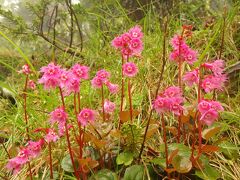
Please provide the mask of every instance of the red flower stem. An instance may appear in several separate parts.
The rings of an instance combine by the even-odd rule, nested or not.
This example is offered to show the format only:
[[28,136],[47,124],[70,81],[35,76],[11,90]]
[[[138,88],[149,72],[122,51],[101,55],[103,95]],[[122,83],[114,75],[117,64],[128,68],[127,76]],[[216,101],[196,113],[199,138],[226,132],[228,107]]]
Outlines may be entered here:
[[[198,152],[199,156],[201,154],[202,144],[202,125],[200,120],[200,116],[198,114],[197,118],[198,124],[198,135],[199,143]],[[198,92],[198,104],[200,103],[201,99],[201,66],[199,69],[199,77]]]
[[82,138],[81,140],[82,134],[81,125],[79,121],[78,120],[77,115],[78,117],[77,109],[77,105],[76,101],[77,97],[76,98],[77,94],[75,92],[74,97],[74,110],[78,126],[79,134],[79,143],[78,141],[79,149],[79,155],[81,159],[82,157],[82,148],[81,143],[82,145],[81,141],[82,143]]
[[[69,134],[68,130],[67,121],[66,119],[65,128],[66,134],[67,144],[69,151],[70,157],[73,167],[75,175],[77,178],[77,179],[81,179],[79,177],[79,175],[76,168],[73,157],[71,146]],[[61,99],[63,107],[64,111],[65,109],[65,105],[63,93],[61,87],[59,87]]]
[[50,169],[50,179],[53,179],[53,173],[52,160],[51,147],[51,142],[48,143],[49,151],[49,159],[50,163],[49,161]]
[[102,84],[101,90],[102,102],[102,106],[103,118],[103,122],[105,122],[105,115],[104,102],[104,88]]
[[[121,69],[121,77],[122,75],[121,80],[121,87],[122,85],[121,92],[121,102],[120,111],[123,111],[123,107],[124,93],[124,77],[122,68]],[[121,68],[123,66],[124,62],[124,58],[122,54],[122,63],[121,66],[122,64]],[[120,126],[120,121],[119,124]]]
[[30,180],[33,180],[31,166],[29,160],[28,162],[28,166],[30,178]]
[[129,99],[130,113],[130,117],[132,123],[133,121],[133,114],[132,103],[131,90],[131,83],[129,78],[128,83],[128,91]]
[[78,110],[79,114],[81,110],[81,104],[80,95],[80,91],[81,89],[79,85],[78,99]]
[[24,103],[24,117],[26,126],[27,138],[28,142],[30,139],[28,126],[28,122],[27,109],[27,96],[26,91],[27,93],[27,88],[29,76],[27,74],[26,77],[24,89],[23,93]]
[[[182,87],[182,61],[180,57],[179,60],[179,65],[178,80],[179,87],[182,91],[183,88]],[[177,142],[180,143],[181,133],[181,123],[182,111],[181,111],[179,116],[178,117],[178,129]],[[179,49],[179,55],[180,53],[180,47]]]
[[[161,117],[163,132],[163,138],[165,146],[165,150],[166,162],[166,169],[168,169],[169,162],[168,161],[168,148],[167,144],[166,129],[164,120],[164,116],[163,113]],[[169,177],[169,173],[167,173],[168,175]]]

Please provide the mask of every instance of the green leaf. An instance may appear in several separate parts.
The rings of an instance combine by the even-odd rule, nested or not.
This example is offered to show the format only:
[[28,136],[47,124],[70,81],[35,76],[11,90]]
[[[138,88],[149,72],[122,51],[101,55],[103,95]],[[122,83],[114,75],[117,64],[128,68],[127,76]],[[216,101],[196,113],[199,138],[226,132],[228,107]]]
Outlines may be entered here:
[[134,165],[132,166],[127,168],[125,172],[123,180],[143,180],[144,178],[144,166],[142,165]]
[[191,154],[191,149],[187,146],[186,146],[183,144],[173,143],[168,145],[169,153],[169,154],[173,151],[177,149],[179,150],[178,153],[179,156],[184,156],[182,157],[190,158]]
[[[62,159],[61,166],[62,167],[64,171],[70,172],[74,172],[73,166],[71,160],[69,153],[68,155],[67,155]],[[76,160],[75,162],[74,160],[75,165],[78,165]]]
[[163,168],[165,169],[166,167],[166,159],[164,158],[165,159],[161,158],[155,158],[151,160],[152,163],[156,165],[158,165]]
[[132,163],[133,159],[133,154],[129,152],[125,152],[121,153],[117,156],[116,161],[118,165],[124,164],[126,166],[130,165]]
[[192,168],[192,163],[188,157],[185,157],[177,155],[177,156],[174,157],[172,163],[173,167],[177,170],[177,172],[181,173],[185,173],[189,172]]
[[118,178],[117,179],[117,174],[107,169],[103,169],[97,172],[97,173],[92,176],[91,176],[89,180],[117,180]]
[[195,175],[205,180],[215,180],[219,178],[220,176],[219,172],[215,169],[217,168],[212,167],[208,164],[203,170],[204,171],[198,170],[195,171]]

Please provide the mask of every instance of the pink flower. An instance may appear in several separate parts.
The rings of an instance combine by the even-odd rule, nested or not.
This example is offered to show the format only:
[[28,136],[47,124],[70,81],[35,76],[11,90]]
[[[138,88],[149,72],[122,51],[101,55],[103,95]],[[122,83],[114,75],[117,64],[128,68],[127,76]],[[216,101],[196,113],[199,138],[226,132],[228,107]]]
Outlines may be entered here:
[[180,114],[183,109],[182,105],[181,105],[183,101],[183,98],[177,97],[171,97],[173,98],[169,98],[170,104],[170,108],[169,110],[175,114],[175,115],[180,116]]
[[209,110],[202,114],[201,113],[200,121],[201,121],[209,126],[210,125],[218,118],[218,113],[217,111],[213,109],[209,109]]
[[123,69],[123,73],[124,75],[129,77],[133,77],[138,73],[138,69],[136,65],[134,63],[130,62],[126,63],[125,63],[122,68]]
[[129,43],[129,48],[135,53],[139,53],[137,54],[141,53],[141,52],[143,49],[143,45],[141,40],[139,39],[132,39]]
[[179,87],[175,86],[171,86],[169,87],[165,90],[163,94],[165,94],[163,95],[170,98],[175,97],[181,97],[182,95],[181,89]]
[[50,120],[51,124],[54,124],[56,122],[60,124],[65,124],[68,117],[67,113],[66,113],[62,107],[60,107],[56,109],[50,113]]
[[110,101],[106,100],[104,103],[104,110],[105,112],[110,114],[113,113],[116,107],[115,103],[114,103]]
[[42,139],[39,140],[35,142],[33,141],[29,141],[27,147],[27,148],[29,151],[30,156],[34,158],[38,156],[40,154],[42,147],[44,143],[44,140]]
[[60,66],[56,65],[53,64],[55,63],[51,63],[47,66],[45,66],[41,68],[40,72],[44,73],[43,74],[42,78],[38,81],[39,83],[44,84],[44,88],[47,89],[55,88],[55,87],[59,86],[60,80],[61,71]]
[[60,79],[60,87],[62,88],[67,87],[70,81],[73,77],[73,73],[72,75],[71,71],[68,71],[64,69],[61,70]]
[[169,110],[170,106],[171,101],[170,103],[169,98],[165,98],[165,97],[158,96],[154,102],[153,103],[153,108],[159,113],[163,113]]
[[94,111],[90,109],[84,108],[78,115],[78,121],[84,126],[86,126],[89,121],[92,122],[95,120],[95,113]]
[[189,64],[193,64],[193,61],[194,63],[197,59],[197,51],[193,50],[189,48],[188,49],[183,56],[184,56],[185,61]]
[[132,56],[133,55],[133,51],[128,47],[124,47],[123,49],[122,47],[122,51],[121,49],[122,54],[124,57],[126,59]]
[[22,165],[28,162],[30,157],[30,151],[26,148],[22,148],[24,149],[21,149],[17,156],[15,160],[17,161],[15,162]]
[[96,76],[97,77],[94,77],[91,81],[92,86],[95,88],[101,88],[102,87],[104,83],[103,82],[101,78],[100,80],[100,78]]
[[222,74],[224,75],[212,76],[214,75],[209,75],[204,79],[203,80],[201,84],[201,86],[204,90],[207,93],[215,89],[218,90],[222,90],[222,86],[223,87],[226,80],[226,75]]
[[101,70],[99,70],[96,74],[96,75],[100,80],[101,78],[101,80],[104,84],[108,79],[110,77],[110,73],[103,69]]
[[177,35],[175,35],[171,40],[170,42],[174,50],[178,50],[180,45],[180,47],[187,45],[186,44],[184,40],[181,36]]
[[112,42],[112,46],[116,48],[117,49],[118,49],[122,48],[123,44],[123,41],[121,36],[117,36],[119,37],[115,37]]
[[118,84],[114,84],[108,81],[106,84],[110,92],[110,93],[115,94],[119,91],[119,87]]
[[220,103],[216,101],[211,101],[211,108],[217,111],[223,111],[224,109]]
[[17,162],[17,158],[16,157],[11,159],[10,159],[7,164],[6,167],[8,170],[13,170],[13,174],[15,175],[21,170],[21,166],[23,166]]
[[21,70],[17,72],[20,73],[27,75],[31,73],[31,72],[30,68],[28,64],[24,64],[26,65],[23,65]]
[[215,60],[214,62],[210,63],[204,63],[202,66],[206,68],[211,70],[214,74],[216,76],[221,75],[223,73],[225,64],[223,60]]
[[121,35],[121,36],[123,43],[129,43],[131,40],[131,35],[129,33],[125,33]]
[[36,89],[36,85],[34,81],[33,80],[29,80],[28,83],[28,87],[33,90]]
[[80,79],[73,77],[75,78],[70,79],[70,80],[66,88],[66,90],[68,93],[66,94],[69,94],[73,92],[74,93],[75,93],[79,92],[80,84]]
[[199,112],[204,113],[210,109],[211,107],[211,103],[208,102],[210,101],[203,100],[202,99],[198,105],[198,108]]
[[189,72],[186,72],[184,76],[183,77],[183,81],[185,81],[185,82],[188,86],[192,86],[194,83],[197,84],[198,84],[199,80],[199,70],[198,68],[194,70]]
[[78,64],[75,64],[71,69],[72,73],[77,77],[75,78],[84,79],[88,79],[89,77],[89,67],[85,66],[82,66]]
[[59,137],[55,132],[53,129],[47,129],[47,135],[46,133],[45,138],[46,142],[50,143],[51,142],[56,142],[59,138]]
[[141,31],[141,27],[137,25],[138,26],[135,26],[128,31],[130,35],[131,38],[137,38],[141,39],[143,37],[143,33]]

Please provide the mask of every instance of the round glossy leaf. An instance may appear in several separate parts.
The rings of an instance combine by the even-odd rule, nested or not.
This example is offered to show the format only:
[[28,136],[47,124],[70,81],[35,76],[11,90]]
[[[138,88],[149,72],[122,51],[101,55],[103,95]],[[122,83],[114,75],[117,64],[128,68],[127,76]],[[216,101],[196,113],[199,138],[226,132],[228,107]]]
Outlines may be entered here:
[[107,169],[103,169],[99,171],[91,177],[90,178],[89,180],[117,180],[117,174]]
[[128,167],[125,172],[123,180],[143,180],[144,178],[144,166],[140,165],[135,165]]
[[190,171],[192,167],[192,163],[188,157],[180,156],[178,155],[174,157],[172,161],[172,164],[174,168],[175,168],[177,172],[182,173],[186,173]]
[[118,165],[124,164],[126,166],[130,165],[132,163],[133,159],[133,154],[129,152],[122,152],[124,153],[120,153],[117,157],[116,161]]

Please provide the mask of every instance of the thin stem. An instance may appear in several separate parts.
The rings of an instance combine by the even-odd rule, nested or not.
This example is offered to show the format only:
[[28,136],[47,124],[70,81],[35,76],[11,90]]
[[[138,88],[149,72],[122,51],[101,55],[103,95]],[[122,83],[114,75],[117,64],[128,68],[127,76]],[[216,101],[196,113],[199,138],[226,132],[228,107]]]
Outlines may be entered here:
[[80,93],[80,89],[79,87],[78,98],[78,112],[82,111],[81,110],[81,106]]
[[133,112],[132,103],[131,90],[131,83],[129,78],[128,83],[128,91],[129,99],[130,113],[130,117],[132,123],[133,121]]
[[[122,85],[121,92],[121,103],[120,110],[123,111],[123,107],[124,93],[124,79],[123,70],[121,69],[121,73],[122,71],[121,76],[122,74],[121,81],[121,87]],[[124,63],[124,58],[122,54],[122,65],[121,63],[122,66],[120,67],[122,67]]]
[[5,151],[9,159],[11,159],[11,157],[5,145],[4,146],[4,142],[0,143],[2,144]]
[[[156,99],[156,98],[158,94],[163,76],[164,71],[166,63],[166,44],[167,32],[168,18],[166,22],[165,21],[164,29],[163,46],[163,51],[162,60],[163,64],[162,65],[160,74],[157,87],[154,99]],[[152,115],[153,111],[153,110],[152,106],[150,112],[149,116],[145,130],[144,135],[143,141],[141,147],[139,155],[139,161],[141,158],[141,156],[144,149],[146,138]]]
[[[199,145],[199,150],[198,148],[199,152],[199,156],[201,154],[202,142],[202,125],[200,120],[200,116],[198,114],[197,118],[198,124],[198,131],[199,135],[198,133]],[[200,103],[201,99],[201,66],[199,69],[199,77],[198,92],[198,104]]]
[[30,180],[33,180],[31,167],[30,162],[28,162],[28,166],[30,178]]
[[26,126],[27,138],[28,142],[30,139],[28,126],[28,122],[27,109],[27,96],[26,91],[27,93],[27,86],[29,77],[27,74],[26,77],[24,89],[23,93],[25,94],[23,94],[24,100],[24,117]]
[[[165,150],[166,162],[166,169],[168,169],[169,162],[168,161],[168,147],[167,143],[166,130],[164,118],[164,117],[163,113],[161,117],[162,122],[163,134],[163,138],[165,146]],[[168,177],[169,177],[169,173],[167,172]]]
[[51,146],[51,142],[48,143],[49,151],[49,159],[50,163],[49,161],[50,169],[50,179],[53,179],[53,172],[52,159]]
[[105,115],[104,102],[104,88],[102,84],[101,90],[102,102],[102,106],[103,118],[103,122],[105,122]]
[[[73,166],[74,172],[78,180],[79,179],[80,179],[75,165],[73,156],[71,146],[69,134],[68,129],[67,121],[66,119],[65,128],[66,134],[67,144],[69,151],[71,161]],[[63,108],[65,111],[65,105],[63,93],[61,88],[59,87],[61,99],[62,101]]]
[[81,140],[82,134],[80,121],[79,123],[78,118],[77,107],[76,98],[77,94],[75,92],[74,97],[74,110],[78,126],[79,134],[79,143],[78,141],[79,147],[79,155],[81,159],[82,157],[82,148],[81,144],[82,138]]

